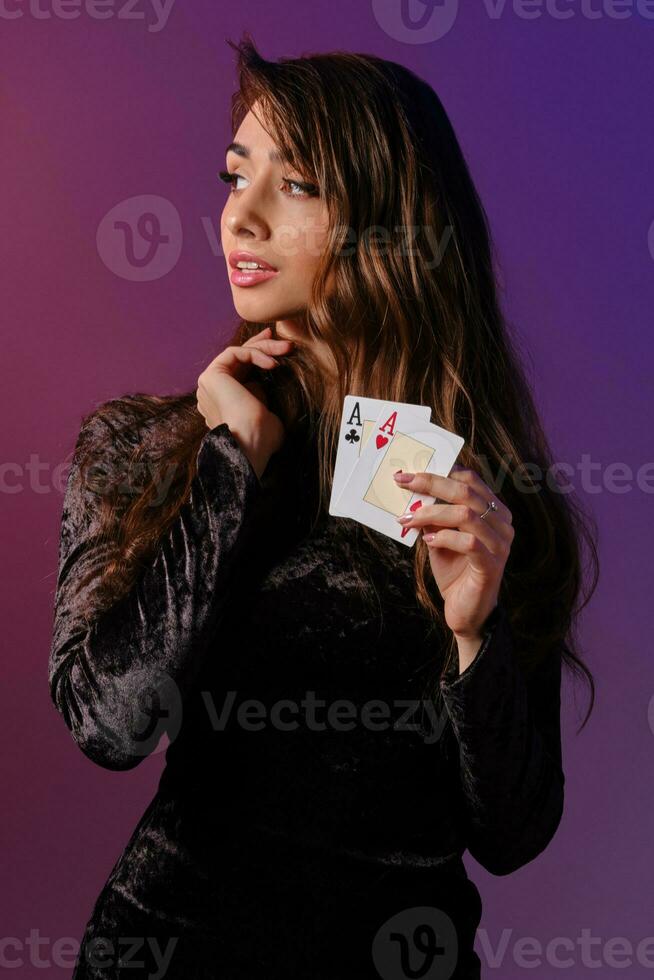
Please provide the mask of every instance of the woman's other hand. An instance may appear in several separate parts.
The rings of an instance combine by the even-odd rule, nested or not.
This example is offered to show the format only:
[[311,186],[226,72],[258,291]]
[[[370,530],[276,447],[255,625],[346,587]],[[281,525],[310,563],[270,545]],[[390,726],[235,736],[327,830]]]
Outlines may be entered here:
[[210,430],[222,423],[226,423],[246,454],[260,479],[271,456],[282,447],[284,439],[284,428],[280,418],[267,408],[264,391],[259,383],[248,380],[253,364],[268,371],[281,363],[274,357],[289,353],[293,348],[293,341],[286,339],[272,339],[269,326],[241,345],[228,347],[208,365],[198,378],[197,407]]

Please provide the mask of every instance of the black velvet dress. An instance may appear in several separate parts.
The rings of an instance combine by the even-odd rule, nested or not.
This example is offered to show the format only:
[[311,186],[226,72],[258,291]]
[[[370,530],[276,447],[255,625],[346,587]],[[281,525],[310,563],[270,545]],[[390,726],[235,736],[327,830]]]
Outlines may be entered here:
[[373,552],[355,521],[323,515],[310,527],[317,490],[315,450],[300,425],[272,458],[261,481],[226,423],[206,432],[199,451],[191,493],[132,590],[110,609],[85,619],[81,608],[93,592],[79,587],[83,572],[102,570],[108,551],[96,537],[99,497],[78,466],[81,449],[91,442],[108,474],[119,473],[134,439],[147,440],[154,454],[166,435],[160,423],[135,423],[130,398],[112,401],[114,425],[91,413],[81,427],[65,494],[49,673],[50,695],[81,750],[96,764],[115,771],[134,767],[166,737],[169,742],[160,784],[97,898],[84,934],[74,978],[126,977],[317,980],[480,977],[480,961],[472,946],[481,914],[481,899],[460,858],[466,848],[491,874],[506,875],[538,856],[556,832],[564,804],[560,727],[561,657],[557,651],[529,674],[518,659],[506,610],[500,603],[487,622],[484,642],[472,664],[459,675],[456,664],[438,684],[444,644],[414,596],[413,549],[384,537],[384,559]]

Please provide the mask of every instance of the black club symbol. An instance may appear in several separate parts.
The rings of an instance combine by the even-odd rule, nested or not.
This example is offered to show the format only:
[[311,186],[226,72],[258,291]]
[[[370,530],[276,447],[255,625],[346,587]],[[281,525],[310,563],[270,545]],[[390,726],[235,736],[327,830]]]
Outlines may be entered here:
[[351,429],[345,436],[345,440],[351,443],[355,443],[361,439],[355,429]]

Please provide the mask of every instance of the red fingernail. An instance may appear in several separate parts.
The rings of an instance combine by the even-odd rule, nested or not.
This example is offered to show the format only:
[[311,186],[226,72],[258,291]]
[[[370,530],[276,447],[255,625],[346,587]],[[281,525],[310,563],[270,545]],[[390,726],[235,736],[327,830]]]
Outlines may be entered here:
[[396,472],[398,473],[394,473],[394,477],[397,482],[401,483],[405,483],[410,482],[413,478],[415,474],[411,473],[407,473],[400,471]]

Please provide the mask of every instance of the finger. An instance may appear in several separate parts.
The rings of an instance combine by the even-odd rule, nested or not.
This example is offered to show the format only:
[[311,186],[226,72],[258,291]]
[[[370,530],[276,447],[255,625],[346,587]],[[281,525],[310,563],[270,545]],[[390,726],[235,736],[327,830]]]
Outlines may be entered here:
[[269,326],[259,333],[248,339],[242,346],[253,346],[266,347],[266,349],[272,345],[278,350],[283,350],[283,345],[286,345],[286,348],[295,346],[295,342],[290,338],[262,336],[270,332]]
[[498,513],[492,512],[496,518],[501,516],[502,520],[510,524],[512,523],[512,514],[510,510],[488,486],[478,473],[471,469],[459,466],[454,466],[450,472],[449,476],[454,479],[470,485],[484,499],[489,500],[493,499],[498,508]]
[[412,513],[409,520],[397,519],[405,527],[416,527],[420,528],[430,524],[460,529],[473,534],[478,537],[492,554],[503,557],[508,551],[510,544],[508,536],[511,532],[508,525],[502,522],[502,527],[495,528],[488,523],[486,519],[481,520],[479,514],[466,504],[447,504],[445,505],[430,505],[422,506]]
[[[489,500],[494,499],[498,508],[498,512],[489,512],[496,520],[500,515],[499,509],[500,504],[493,495],[487,497],[482,495],[475,490],[470,482],[421,471],[413,474],[395,474],[396,483],[412,492],[425,493],[446,502],[468,505],[480,515],[487,510]],[[411,478],[408,480],[397,480],[398,475]]]
[[[491,514],[482,519],[480,514],[476,510],[471,515],[469,506],[464,504],[424,504],[414,511],[401,516],[398,520],[403,526],[423,526],[427,523],[442,524],[449,526],[463,527],[465,522],[469,520],[474,524],[479,524],[482,528],[488,527],[510,545],[515,535],[513,524],[508,524],[495,515],[496,521],[490,521]],[[459,520],[449,516],[453,510],[459,516]],[[407,521],[400,518],[410,515],[411,520]],[[466,526],[465,530],[472,530],[471,526]]]
[[248,349],[255,347],[258,349],[264,350],[269,353],[280,353],[294,343],[287,339],[271,339],[263,339],[249,345]]
[[483,576],[494,572],[495,564],[495,559],[482,542],[473,534],[462,531],[442,528],[423,538],[429,548],[445,548],[466,555],[472,567]]
[[248,369],[253,363],[267,370],[277,367],[279,363],[276,359],[255,347],[227,347],[209,366],[206,370],[230,374],[240,381],[247,375]]
[[246,340],[242,346],[246,346],[259,339],[263,339],[265,335],[271,334],[271,327],[265,327],[260,331],[256,334]]
[[[226,348],[209,363],[208,369],[226,365],[232,369],[235,365],[235,361],[242,361],[248,357],[251,352],[257,350],[265,350],[267,354],[277,353],[278,355],[284,353],[284,345],[290,342],[267,339],[251,345],[232,345]],[[255,363],[261,363],[259,360]]]
[[215,367],[230,366],[238,368],[238,364],[243,365],[255,364],[265,369],[268,369],[279,365],[280,362],[274,357],[258,348],[257,345],[246,349],[242,347],[228,348],[230,355],[230,361],[220,362]]

